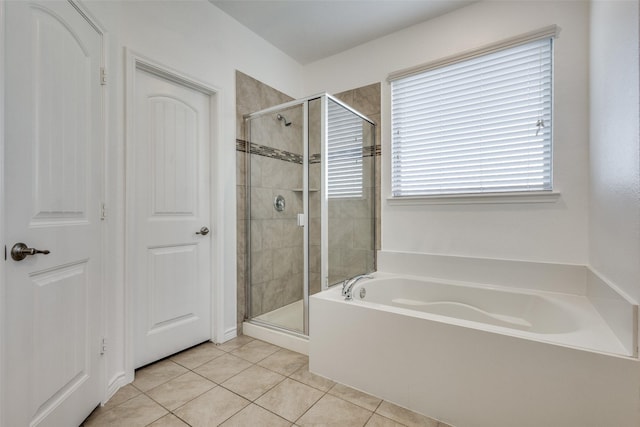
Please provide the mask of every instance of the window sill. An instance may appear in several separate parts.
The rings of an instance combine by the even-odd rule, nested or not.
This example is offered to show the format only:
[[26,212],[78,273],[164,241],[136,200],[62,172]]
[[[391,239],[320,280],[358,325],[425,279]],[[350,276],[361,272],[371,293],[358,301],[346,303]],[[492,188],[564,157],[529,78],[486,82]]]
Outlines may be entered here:
[[434,205],[473,204],[502,204],[525,203],[555,203],[559,199],[561,194],[559,192],[545,191],[537,192],[515,192],[493,193],[441,195],[427,196],[401,197],[391,197],[387,198],[387,204],[392,206],[415,205]]

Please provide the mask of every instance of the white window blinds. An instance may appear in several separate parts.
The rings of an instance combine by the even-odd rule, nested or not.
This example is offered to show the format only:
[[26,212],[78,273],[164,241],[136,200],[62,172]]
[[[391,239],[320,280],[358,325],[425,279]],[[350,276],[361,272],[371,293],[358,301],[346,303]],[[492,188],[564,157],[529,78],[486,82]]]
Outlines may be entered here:
[[392,111],[392,192],[395,197],[473,193],[510,192],[552,190],[551,172],[552,38],[548,37],[396,79],[391,81]]
[[328,150],[327,154],[328,174],[328,197],[333,198],[362,197],[363,193],[363,165],[362,161],[363,151],[363,126],[362,119],[348,110],[329,99],[328,106]]

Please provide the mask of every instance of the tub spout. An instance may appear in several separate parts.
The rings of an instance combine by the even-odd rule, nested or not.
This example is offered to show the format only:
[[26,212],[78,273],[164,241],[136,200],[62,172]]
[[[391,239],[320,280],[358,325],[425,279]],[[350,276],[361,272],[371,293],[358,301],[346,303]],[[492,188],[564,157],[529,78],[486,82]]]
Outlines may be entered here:
[[372,279],[373,275],[363,274],[362,275],[358,275],[351,278],[345,279],[342,286],[342,296],[344,296],[346,301],[352,300],[352,290],[356,283],[362,279],[366,278],[367,279]]

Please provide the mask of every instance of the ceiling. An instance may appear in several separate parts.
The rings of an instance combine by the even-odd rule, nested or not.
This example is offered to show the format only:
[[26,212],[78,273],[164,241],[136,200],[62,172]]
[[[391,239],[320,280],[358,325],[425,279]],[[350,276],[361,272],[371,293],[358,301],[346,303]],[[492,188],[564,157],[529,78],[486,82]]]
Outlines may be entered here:
[[213,4],[300,63],[304,65],[335,54],[372,40],[465,6],[475,0],[208,0]]

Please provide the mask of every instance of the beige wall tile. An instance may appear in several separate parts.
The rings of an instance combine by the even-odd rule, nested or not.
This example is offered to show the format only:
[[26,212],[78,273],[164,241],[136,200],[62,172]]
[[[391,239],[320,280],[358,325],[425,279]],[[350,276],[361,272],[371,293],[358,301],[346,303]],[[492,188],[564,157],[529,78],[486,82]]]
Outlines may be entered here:
[[366,116],[380,114],[381,108],[381,91],[380,82],[358,88],[353,90],[353,98],[351,106]]
[[273,276],[273,252],[270,250],[263,250],[259,251],[252,251],[251,256],[251,276],[252,284],[266,282],[272,280]]

